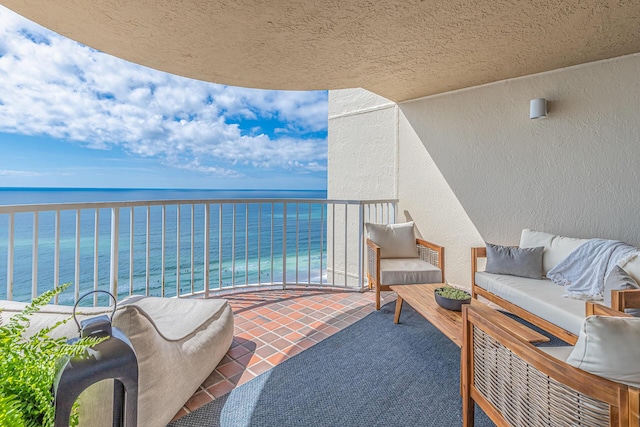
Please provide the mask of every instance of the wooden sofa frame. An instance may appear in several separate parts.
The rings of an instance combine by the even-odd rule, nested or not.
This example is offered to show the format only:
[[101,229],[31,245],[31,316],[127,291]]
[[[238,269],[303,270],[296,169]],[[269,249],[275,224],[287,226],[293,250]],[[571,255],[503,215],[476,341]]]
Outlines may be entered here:
[[[576,335],[544,319],[539,317],[520,307],[478,286],[475,282],[475,273],[478,272],[478,260],[481,258],[486,258],[486,247],[473,247],[471,250],[471,271],[472,297],[477,299],[479,295],[509,311],[521,318],[541,328],[564,341],[573,345],[578,340]],[[623,312],[625,308],[640,308],[640,290],[612,291],[612,309],[617,311],[618,313]]]
[[[367,257],[367,274],[369,289],[375,288],[376,296],[376,310],[380,310],[380,291],[391,291],[389,285],[379,285],[380,271],[380,247],[368,238],[366,239]],[[416,245],[418,250],[419,258],[437,267],[441,270],[442,282],[445,283],[445,266],[444,259],[445,251],[444,247],[422,239],[416,239]]]
[[[640,392],[637,388],[605,379],[574,367],[544,352],[526,341],[515,332],[519,323],[512,319],[497,315],[495,311],[481,305],[465,305],[463,309],[463,335],[461,385],[463,400],[463,427],[472,427],[474,423],[474,407],[477,403],[498,427],[517,426],[581,426],[640,427]],[[586,303],[586,312],[590,314],[622,316],[628,315],[598,304]]]

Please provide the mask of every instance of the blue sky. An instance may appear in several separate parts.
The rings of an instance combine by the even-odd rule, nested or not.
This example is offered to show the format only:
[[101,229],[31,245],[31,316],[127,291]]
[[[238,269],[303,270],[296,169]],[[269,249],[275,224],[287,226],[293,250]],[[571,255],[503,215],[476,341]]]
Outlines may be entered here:
[[58,35],[0,6],[0,187],[175,188],[291,189],[326,189],[327,149],[327,91],[304,92],[259,90],[227,86],[188,79],[140,66],[105,54]]

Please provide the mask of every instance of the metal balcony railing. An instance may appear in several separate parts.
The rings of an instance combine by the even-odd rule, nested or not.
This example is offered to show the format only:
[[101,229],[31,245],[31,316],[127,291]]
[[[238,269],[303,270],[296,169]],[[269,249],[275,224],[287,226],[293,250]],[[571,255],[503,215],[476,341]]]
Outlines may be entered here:
[[[135,294],[174,297],[204,295],[250,287],[335,286],[357,289],[364,288],[363,222],[395,223],[398,200],[252,199],[230,199],[226,200],[185,200],[0,206],[0,299],[29,301],[37,295],[62,283],[74,283],[54,302],[71,305],[86,291],[98,289],[108,290],[119,298]],[[96,293],[92,304],[101,304]],[[1,277],[6,277],[6,285],[2,286]]]

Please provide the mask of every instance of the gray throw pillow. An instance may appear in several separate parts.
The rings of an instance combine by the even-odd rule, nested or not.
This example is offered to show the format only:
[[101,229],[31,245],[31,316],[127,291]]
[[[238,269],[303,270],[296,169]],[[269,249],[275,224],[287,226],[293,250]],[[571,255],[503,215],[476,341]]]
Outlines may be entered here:
[[[605,280],[603,293],[605,305],[611,308],[611,290],[623,290],[640,288],[637,282],[621,267],[616,265],[607,276]],[[640,308],[633,308],[629,309],[626,309],[625,312],[636,317],[640,317]]]
[[524,248],[497,245],[486,243],[487,255],[487,261],[485,271],[493,274],[503,274],[523,277],[535,279],[543,279],[542,258],[544,247]]

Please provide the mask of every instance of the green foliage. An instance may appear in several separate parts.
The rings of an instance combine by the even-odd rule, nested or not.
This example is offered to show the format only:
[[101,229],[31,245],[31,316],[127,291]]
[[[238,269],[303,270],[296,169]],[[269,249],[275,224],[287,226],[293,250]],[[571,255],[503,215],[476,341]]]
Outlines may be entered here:
[[439,288],[435,289],[435,292],[439,295],[446,298],[456,300],[466,300],[472,297],[468,292],[448,286]]
[[[23,335],[29,325],[29,317],[37,311],[71,284],[65,284],[38,297],[20,313],[13,316],[4,325],[0,322],[0,426],[25,427],[53,427],[54,413],[52,388],[56,371],[56,361],[61,358],[82,355],[87,348],[96,345],[102,339],[92,338],[84,338],[68,345],[66,338],[54,339],[48,336],[51,331],[70,320],[71,317],[47,328],[41,330],[27,339]],[[77,425],[77,416],[75,422],[71,425]]]

